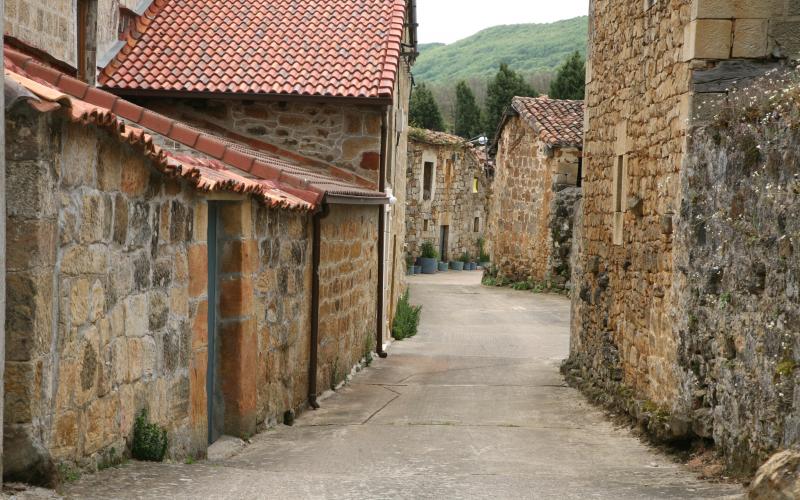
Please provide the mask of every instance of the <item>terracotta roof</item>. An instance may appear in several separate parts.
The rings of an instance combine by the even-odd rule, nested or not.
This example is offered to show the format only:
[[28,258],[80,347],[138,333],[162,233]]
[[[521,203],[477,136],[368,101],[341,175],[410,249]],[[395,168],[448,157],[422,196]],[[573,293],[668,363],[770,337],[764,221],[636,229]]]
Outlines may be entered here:
[[324,96],[374,98],[391,98],[400,62],[406,13],[406,0],[156,0],[137,21],[125,45],[100,75],[100,83],[108,88],[118,90]]
[[446,133],[427,129],[412,128],[409,132],[409,140],[417,142],[421,142],[436,145],[462,145],[466,143],[466,140],[461,137]]
[[512,107],[520,116],[524,120],[532,126],[543,142],[552,147],[582,147],[583,141],[584,111],[584,102],[577,100],[562,100],[552,99],[545,96],[533,98],[527,97],[515,97],[512,102]]
[[[78,110],[88,105],[90,115],[101,115],[103,120],[117,127],[122,126],[136,135],[143,134],[147,142],[152,143],[151,136],[137,128],[130,126],[129,122],[183,145],[207,157],[208,161],[194,162],[189,166],[201,173],[209,173],[208,168],[215,170],[216,179],[226,168],[239,183],[243,178],[249,181],[236,187],[239,192],[254,192],[255,184],[265,185],[306,201],[310,208],[316,208],[325,195],[344,196],[378,201],[386,199],[386,195],[364,186],[365,181],[332,166],[325,168],[318,166],[318,162],[310,162],[308,167],[302,165],[298,154],[288,159],[263,151],[256,151],[228,140],[196,129],[136,105],[41,64],[31,57],[16,51],[6,46],[4,50],[7,68],[43,87],[68,98]],[[166,153],[157,148],[160,154],[174,158],[181,157]],[[215,186],[226,186],[217,179]]]

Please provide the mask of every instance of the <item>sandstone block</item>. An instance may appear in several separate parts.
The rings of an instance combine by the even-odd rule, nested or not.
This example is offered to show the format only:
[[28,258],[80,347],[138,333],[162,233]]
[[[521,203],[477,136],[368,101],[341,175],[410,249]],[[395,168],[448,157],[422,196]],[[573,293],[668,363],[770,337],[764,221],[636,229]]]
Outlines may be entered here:
[[123,193],[133,196],[141,196],[146,192],[149,186],[150,180],[151,169],[148,161],[137,155],[127,155],[125,164],[121,166],[121,171],[120,188]]
[[80,246],[76,245],[69,248],[64,252],[61,263],[61,270],[64,274],[72,276],[87,274],[106,274],[108,267],[108,252],[106,247],[102,245],[98,245]]
[[729,59],[731,53],[733,21],[727,20],[704,19],[698,19],[691,22],[685,29],[685,35],[683,53],[683,60],[688,61],[695,59]]
[[204,348],[208,345],[208,301],[202,301],[197,304],[192,329],[192,348],[196,350]]
[[800,21],[773,21],[770,25],[770,35],[772,39],[773,46],[771,51],[778,53],[781,57],[787,57],[795,59],[800,57]]
[[70,321],[73,326],[79,326],[87,322],[89,317],[90,301],[90,282],[86,279],[81,278],[72,283],[70,289]]
[[252,280],[248,278],[242,277],[223,280],[220,284],[220,301],[219,310],[221,319],[234,318],[250,315],[253,309],[254,288]]
[[208,274],[208,250],[205,244],[197,244],[189,247],[188,254],[189,297],[196,297],[207,294]]
[[125,335],[128,337],[142,337],[148,333],[149,320],[148,299],[146,295],[142,294],[129,297],[125,302]]
[[737,19],[735,23],[734,36],[732,55],[735,58],[758,58],[767,56],[767,40],[768,20],[764,19]]

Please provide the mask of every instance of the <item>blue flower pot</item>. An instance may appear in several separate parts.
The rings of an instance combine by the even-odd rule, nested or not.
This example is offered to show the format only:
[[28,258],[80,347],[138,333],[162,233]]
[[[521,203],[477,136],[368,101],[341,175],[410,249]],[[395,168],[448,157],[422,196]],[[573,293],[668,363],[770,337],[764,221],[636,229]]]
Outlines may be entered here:
[[422,274],[435,274],[437,270],[437,260],[434,258],[422,258],[421,261]]
[[478,270],[477,269],[477,263],[473,262],[469,263],[469,270],[474,271]]
[[464,269],[464,263],[461,261],[451,261],[450,264],[450,268],[455,271],[463,271]]
[[438,265],[438,271],[440,272],[444,272],[448,271],[449,267],[449,264],[446,262],[439,262]]
[[414,266],[414,270],[415,274],[422,274],[422,266]]

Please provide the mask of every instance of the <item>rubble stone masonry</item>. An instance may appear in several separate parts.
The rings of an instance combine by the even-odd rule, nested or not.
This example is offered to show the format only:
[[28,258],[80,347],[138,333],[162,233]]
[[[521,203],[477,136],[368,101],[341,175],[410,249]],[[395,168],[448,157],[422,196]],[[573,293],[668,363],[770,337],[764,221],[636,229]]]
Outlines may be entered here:
[[203,218],[202,201],[184,185],[163,181],[142,157],[97,128],[65,123],[54,115],[42,115],[26,108],[8,116],[8,305],[5,398],[5,473],[31,480],[46,480],[56,462],[74,462],[86,465],[119,461],[130,441],[134,417],[141,408],[149,408],[151,420],[168,427],[171,456],[201,455],[206,448],[205,387],[194,374],[204,369],[206,342],[199,333],[207,306],[205,281],[196,261],[206,254],[204,227],[195,220]]
[[215,100],[211,99],[172,100],[149,99],[146,104],[148,108],[209,131],[260,147],[266,144],[277,146],[285,150],[337,166],[377,183],[380,165],[382,111],[380,107],[345,104],[291,100],[281,101]]
[[317,387],[321,391],[335,387],[349,375],[353,367],[375,349],[377,277],[377,227],[378,207],[369,207],[332,206],[329,216],[322,220],[321,233],[319,358]]
[[576,148],[549,148],[539,139],[531,126],[520,116],[509,118],[504,127],[499,142],[490,213],[488,245],[489,253],[499,276],[515,281],[545,282],[562,289],[570,279],[569,258],[571,246],[572,216],[576,199],[580,196],[580,189],[576,187],[581,151]]
[[[760,399],[741,393],[749,382],[767,384],[766,368],[756,368],[760,355],[726,364],[713,361],[719,352],[740,352],[749,334],[730,331],[731,343],[721,343],[722,329],[740,328],[753,332],[764,332],[770,322],[766,316],[750,314],[759,300],[730,300],[734,311],[691,310],[686,304],[698,305],[687,295],[702,288],[686,275],[689,268],[711,263],[686,260],[687,254],[700,256],[708,244],[692,239],[685,204],[709,195],[708,204],[724,203],[726,194],[712,192],[714,179],[688,170],[687,145],[693,127],[704,124],[731,85],[759,76],[776,64],[757,59],[764,56],[793,57],[800,55],[796,1],[743,2],[724,0],[617,1],[593,0],[590,7],[590,47],[588,56],[583,211],[579,214],[580,252],[575,261],[571,353],[565,369],[570,378],[600,398],[623,407],[660,438],[675,439],[695,435],[712,437],[720,443],[732,467],[741,466],[746,452],[759,457],[780,434],[764,416],[771,413],[770,391]],[[735,244],[724,251],[729,266],[756,253]],[[744,285],[751,277],[738,270],[725,276],[728,291]],[[725,386],[720,394],[708,378],[741,385],[741,390]],[[769,238],[775,228],[768,224],[757,229],[754,238]],[[713,343],[691,337],[688,324],[697,321],[692,330],[703,338],[714,337]],[[753,194],[744,204],[758,200]]]

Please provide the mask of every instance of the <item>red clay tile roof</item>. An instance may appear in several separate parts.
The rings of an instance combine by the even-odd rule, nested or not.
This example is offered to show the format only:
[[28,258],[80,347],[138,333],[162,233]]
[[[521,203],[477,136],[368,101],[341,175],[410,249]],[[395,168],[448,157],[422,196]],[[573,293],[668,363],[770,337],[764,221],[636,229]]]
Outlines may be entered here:
[[422,142],[435,145],[454,145],[465,144],[466,142],[463,138],[443,132],[435,131],[427,129],[411,128],[408,135],[410,141]]
[[546,97],[515,97],[512,102],[512,107],[520,116],[524,120],[532,126],[543,142],[552,147],[582,147],[583,141],[584,111],[584,102],[577,100],[559,100]]
[[[212,186],[228,189],[235,186],[221,179],[219,175],[229,175],[229,180],[238,182],[235,190],[239,192],[255,192],[264,187],[282,192],[291,197],[299,198],[309,204],[309,209],[316,209],[326,194],[379,201],[386,200],[386,195],[364,186],[364,180],[340,171],[334,167],[304,166],[296,154],[289,160],[264,151],[257,151],[196,129],[148,110],[38,63],[35,59],[6,46],[4,50],[6,68],[42,87],[33,92],[47,100],[68,98],[74,110],[81,111],[81,121],[89,121],[114,127],[122,134],[132,134],[147,143],[161,155],[177,160],[185,157],[168,153],[153,145],[149,135],[117,118],[132,122],[207,156],[208,160],[188,162],[190,169],[200,174],[210,174],[209,168],[215,172],[211,181],[195,185]],[[275,206],[283,206],[278,199],[264,199]]]
[[125,91],[197,92],[383,98],[391,98],[400,62],[406,12],[406,0],[155,0],[137,23],[126,44],[101,74],[100,83],[110,89]]

